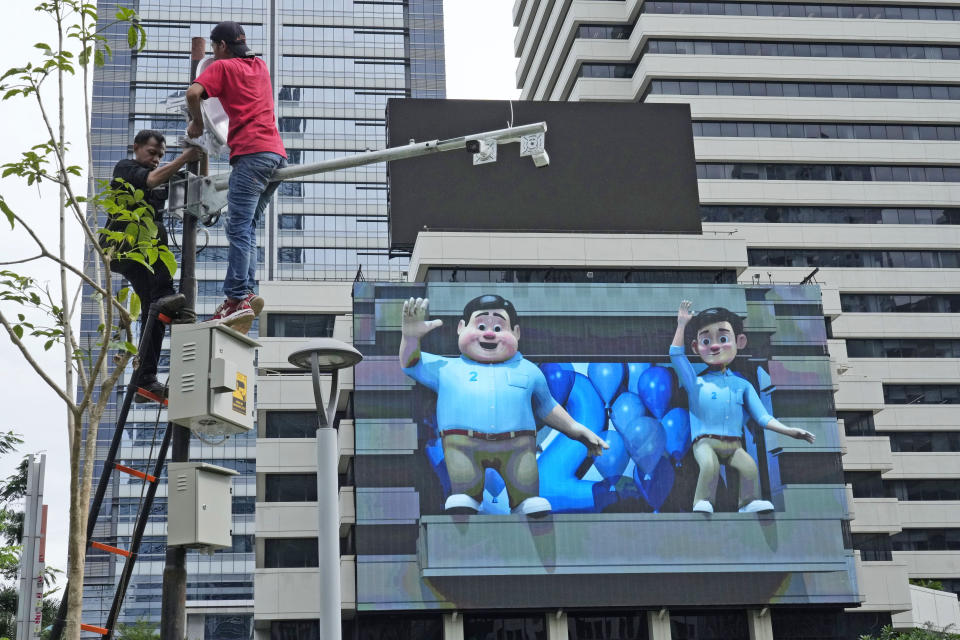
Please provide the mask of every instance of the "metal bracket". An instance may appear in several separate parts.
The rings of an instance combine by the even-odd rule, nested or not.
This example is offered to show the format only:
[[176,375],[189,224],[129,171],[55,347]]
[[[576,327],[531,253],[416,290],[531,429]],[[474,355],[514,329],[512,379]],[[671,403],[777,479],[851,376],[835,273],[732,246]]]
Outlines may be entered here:
[[216,189],[212,178],[208,176],[198,176],[189,172],[182,172],[169,182],[168,212],[182,220],[185,215],[191,215],[197,218],[203,225],[208,226],[214,223],[220,212],[227,204],[227,193]]

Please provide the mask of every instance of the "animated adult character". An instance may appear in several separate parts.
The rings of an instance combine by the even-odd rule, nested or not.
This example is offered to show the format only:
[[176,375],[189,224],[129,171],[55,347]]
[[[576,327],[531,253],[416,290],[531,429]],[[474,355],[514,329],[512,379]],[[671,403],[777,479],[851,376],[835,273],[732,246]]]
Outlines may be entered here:
[[543,372],[518,352],[520,329],[517,313],[512,303],[497,295],[484,295],[467,302],[457,329],[460,358],[445,357],[420,352],[420,342],[424,335],[442,325],[442,319],[427,320],[428,299],[412,298],[404,302],[400,362],[406,374],[437,393],[437,419],[452,491],[443,508],[453,513],[476,513],[481,505],[486,467],[496,469],[504,480],[512,512],[530,516],[546,514],[552,508],[549,501],[539,495],[539,476],[536,459],[536,415],[541,421],[585,445],[592,456],[609,447],[601,438],[573,419],[551,396]]
[[[726,309],[717,307],[704,310],[692,317],[692,302],[684,300],[679,307],[676,333],[669,350],[671,361],[688,396],[692,449],[700,469],[694,499],[693,511],[712,513],[721,463],[738,470],[740,478],[739,513],[774,511],[773,503],[758,498],[758,469],[756,463],[743,447],[744,410],[748,412],[759,425],[782,434],[813,443],[816,436],[805,430],[785,426],[766,411],[753,385],[729,371],[728,366],[748,342],[743,330],[743,319]],[[684,352],[684,342],[688,324],[693,348],[710,368],[698,377]]]

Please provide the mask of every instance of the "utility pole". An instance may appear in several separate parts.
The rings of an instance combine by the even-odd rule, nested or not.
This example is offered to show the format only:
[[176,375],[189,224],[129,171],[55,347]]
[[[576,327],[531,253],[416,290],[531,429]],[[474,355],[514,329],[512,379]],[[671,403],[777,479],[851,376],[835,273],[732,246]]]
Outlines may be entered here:
[[[160,640],[185,640],[186,615],[185,609],[187,576],[186,567],[186,548],[181,546],[173,547],[168,546],[166,550],[165,565],[162,578]],[[183,314],[196,322],[197,283],[195,274],[196,252],[197,218],[192,215],[183,215],[181,246],[181,266],[180,291],[186,298],[186,305]],[[168,422],[167,429],[172,431],[172,436],[170,462],[185,462],[189,460],[190,432],[187,428]],[[206,40],[202,37],[193,37],[191,43],[191,61],[190,84],[195,80],[198,66],[205,56]],[[208,174],[208,161],[205,156],[198,162],[188,165],[188,171],[200,175]]]
[[45,508],[42,506],[46,455],[41,453],[39,462],[35,461],[35,456],[31,453],[28,458],[22,550],[20,561],[20,577],[16,632],[16,640],[35,640],[39,638],[40,622],[35,620],[36,601],[39,599],[42,612],[43,588],[43,573],[44,553],[42,549],[45,524]]

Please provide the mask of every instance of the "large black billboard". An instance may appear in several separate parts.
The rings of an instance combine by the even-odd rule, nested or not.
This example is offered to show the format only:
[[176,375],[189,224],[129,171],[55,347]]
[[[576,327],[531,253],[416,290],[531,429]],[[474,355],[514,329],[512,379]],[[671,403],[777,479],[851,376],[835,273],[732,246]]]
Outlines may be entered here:
[[855,606],[858,602],[853,551],[844,530],[849,517],[819,289],[814,286],[433,283],[419,284],[357,283],[354,289],[354,343],[365,357],[355,370],[357,604],[361,611],[428,609],[805,604]]
[[529,157],[520,157],[518,143],[499,147],[497,162],[474,166],[469,153],[452,151],[388,164],[390,245],[395,249],[411,249],[419,231],[532,231],[614,233],[701,233],[696,173],[689,105],[684,104],[584,103],[556,102],[390,99],[387,108],[388,141],[391,147],[418,141],[452,138],[505,128],[511,120],[514,125],[547,122],[546,145],[550,166],[537,168]]

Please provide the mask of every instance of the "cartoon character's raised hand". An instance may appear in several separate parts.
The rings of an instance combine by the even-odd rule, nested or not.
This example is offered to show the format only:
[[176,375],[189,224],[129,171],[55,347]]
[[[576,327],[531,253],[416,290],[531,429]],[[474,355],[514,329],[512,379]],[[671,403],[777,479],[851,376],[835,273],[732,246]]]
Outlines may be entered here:
[[678,311],[677,320],[678,326],[685,327],[692,318],[693,317],[692,306],[692,302],[688,300],[683,300],[680,305]]
[[431,331],[443,325],[443,321],[439,319],[431,320],[427,320],[429,300],[426,298],[411,298],[403,303],[402,328],[402,337],[418,340]]
[[816,438],[814,434],[806,430],[798,428],[791,428],[789,435],[796,439],[801,439],[813,444]]

